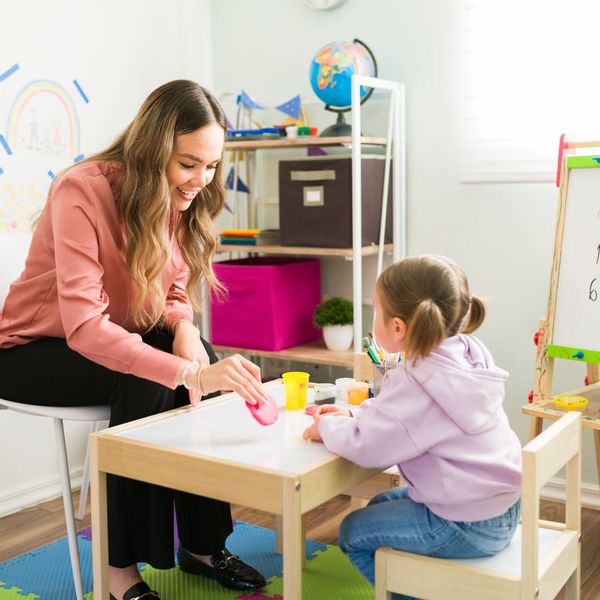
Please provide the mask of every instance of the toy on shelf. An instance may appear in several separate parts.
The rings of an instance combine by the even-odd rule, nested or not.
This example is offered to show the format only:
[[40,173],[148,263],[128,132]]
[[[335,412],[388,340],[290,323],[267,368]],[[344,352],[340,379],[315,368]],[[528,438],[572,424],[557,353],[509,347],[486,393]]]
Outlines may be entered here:
[[586,407],[588,403],[588,399],[582,396],[568,395],[559,395],[554,397],[552,401],[554,405],[563,410],[568,411],[575,410],[579,410]]

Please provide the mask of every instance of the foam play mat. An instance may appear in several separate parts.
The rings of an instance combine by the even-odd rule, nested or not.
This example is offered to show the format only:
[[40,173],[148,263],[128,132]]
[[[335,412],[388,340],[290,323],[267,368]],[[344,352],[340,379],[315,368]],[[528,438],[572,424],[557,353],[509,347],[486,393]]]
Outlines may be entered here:
[[[223,588],[215,580],[181,572],[178,567],[168,570],[157,570],[146,564],[139,566],[144,579],[151,587],[159,592],[162,600],[283,600],[282,557],[275,553],[275,533],[271,530],[238,521],[227,543],[228,549],[262,572],[268,582],[263,590],[250,594]],[[73,600],[75,596],[70,565],[67,540],[64,538],[0,564],[0,600]],[[303,574],[303,600],[373,600],[374,590],[354,568],[337,546],[307,540],[306,549],[307,562]],[[92,599],[92,559],[90,529],[85,529],[78,534],[85,596],[86,600]]]

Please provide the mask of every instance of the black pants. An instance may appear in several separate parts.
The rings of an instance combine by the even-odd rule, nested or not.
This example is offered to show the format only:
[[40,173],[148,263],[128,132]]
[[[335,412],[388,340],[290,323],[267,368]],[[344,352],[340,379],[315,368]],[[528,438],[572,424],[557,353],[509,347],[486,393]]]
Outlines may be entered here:
[[[166,411],[189,403],[188,391],[182,387],[172,390],[160,384],[110,370],[91,361],[69,348],[63,338],[44,338],[21,346],[0,350],[0,397],[17,402],[53,406],[79,406],[109,404],[111,409],[110,427]],[[223,548],[227,537],[233,530],[229,504],[109,474],[107,481],[108,507],[109,563],[116,567],[124,567],[139,562],[146,562],[157,568],[166,569],[174,566],[174,547],[173,504],[175,508],[180,542],[187,549],[196,554],[212,554]],[[173,336],[163,329],[157,328],[144,335],[145,342],[164,351],[172,352]],[[218,360],[209,344],[202,340],[212,363]]]

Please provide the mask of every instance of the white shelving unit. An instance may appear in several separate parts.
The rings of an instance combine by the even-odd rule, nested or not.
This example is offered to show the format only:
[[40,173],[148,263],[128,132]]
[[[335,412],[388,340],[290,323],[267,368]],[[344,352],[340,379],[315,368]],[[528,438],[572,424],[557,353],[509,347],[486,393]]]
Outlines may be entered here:
[[[363,286],[362,275],[362,257],[377,255],[377,276],[381,271],[384,252],[391,252],[395,262],[406,254],[406,175],[405,98],[404,85],[397,82],[360,76],[352,76],[352,137],[307,137],[225,142],[226,151],[242,151],[252,154],[257,151],[297,148],[343,146],[351,146],[352,153],[352,248],[295,247],[275,245],[262,246],[228,245],[219,247],[219,252],[253,254],[340,257],[353,262],[354,343],[353,351],[335,352],[327,350],[322,342],[306,344],[277,352],[269,352],[255,349],[214,346],[216,351],[236,352],[287,360],[352,368],[354,363],[354,355],[361,352],[361,340],[363,332],[362,311]],[[363,146],[377,146],[386,148],[386,159],[379,245],[362,247],[361,159]],[[360,86],[389,91],[389,107],[386,137],[361,137]],[[393,172],[392,203],[392,222],[393,244],[383,244],[386,224],[389,173],[390,167]],[[207,298],[204,303],[202,315],[202,329],[204,337],[210,340],[210,306]],[[246,215],[251,214],[252,210],[247,210]],[[252,205],[251,196],[247,201]]]

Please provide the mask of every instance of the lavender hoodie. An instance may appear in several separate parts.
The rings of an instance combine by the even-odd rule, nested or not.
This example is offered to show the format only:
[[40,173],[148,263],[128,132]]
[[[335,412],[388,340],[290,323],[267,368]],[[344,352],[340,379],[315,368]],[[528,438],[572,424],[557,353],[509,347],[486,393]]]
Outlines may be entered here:
[[447,339],[426,357],[413,364],[406,362],[386,374],[380,395],[366,401],[353,413],[355,417],[325,416],[320,420],[318,429],[328,449],[362,466],[384,468],[397,464],[409,486],[409,496],[416,502],[423,503],[438,516],[452,521],[475,521],[496,517],[504,512],[520,498],[521,448],[519,440],[510,427],[502,406],[507,373],[495,365],[490,353],[480,340],[470,335],[460,334]]

